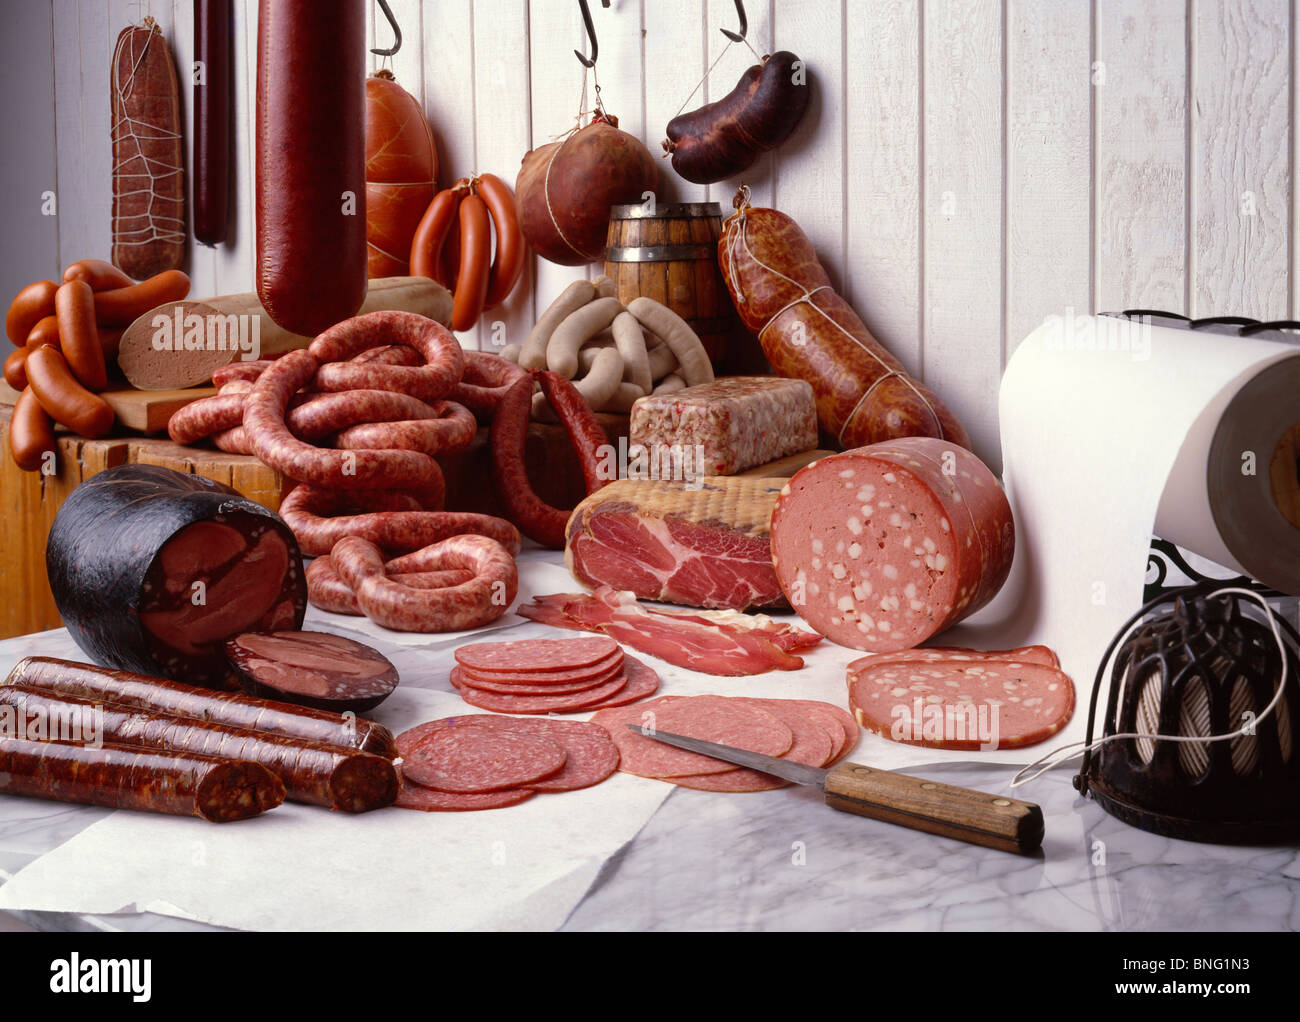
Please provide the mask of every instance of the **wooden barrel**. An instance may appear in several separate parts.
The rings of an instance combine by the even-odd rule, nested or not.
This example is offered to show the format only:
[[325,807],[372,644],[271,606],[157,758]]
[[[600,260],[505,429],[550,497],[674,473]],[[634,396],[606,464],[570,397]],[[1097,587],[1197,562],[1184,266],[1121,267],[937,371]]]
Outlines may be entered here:
[[618,299],[625,305],[637,297],[648,297],[662,303],[686,320],[700,337],[715,367],[719,366],[739,325],[718,267],[717,248],[721,232],[722,212],[719,203],[689,203],[660,206],[652,209],[643,204],[612,206],[608,232],[605,273],[616,282]]

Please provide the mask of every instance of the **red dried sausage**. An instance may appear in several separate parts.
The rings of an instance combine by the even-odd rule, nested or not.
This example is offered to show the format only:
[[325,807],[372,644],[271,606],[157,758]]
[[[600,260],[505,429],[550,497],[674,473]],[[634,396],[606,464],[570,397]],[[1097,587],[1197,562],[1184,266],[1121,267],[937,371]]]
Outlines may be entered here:
[[28,657],[18,663],[4,683],[58,694],[103,701],[236,727],[292,737],[302,740],[367,751],[390,758],[397,754],[392,734],[385,726],[364,718],[267,700],[240,693],[211,691],[150,676],[46,657]]
[[0,742],[0,793],[76,803],[198,817],[217,823],[249,818],[283,803],[285,786],[275,774],[260,764],[186,752],[164,752],[109,745],[93,748],[72,744],[6,739]]
[[397,775],[390,760],[357,750],[158,712],[150,712],[74,696],[62,696],[12,685],[0,685],[0,703],[54,719],[94,721],[99,739],[110,744],[181,753],[193,753],[261,764],[282,779],[289,800],[352,812],[361,812],[393,804],[398,790]]

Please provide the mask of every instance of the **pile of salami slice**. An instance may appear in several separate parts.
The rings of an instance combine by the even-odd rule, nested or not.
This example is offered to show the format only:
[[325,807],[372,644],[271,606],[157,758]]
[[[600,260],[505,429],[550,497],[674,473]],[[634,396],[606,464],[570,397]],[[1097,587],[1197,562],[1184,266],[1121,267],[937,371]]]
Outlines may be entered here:
[[432,812],[493,809],[519,804],[539,792],[564,792],[589,787],[607,779],[618,766],[619,752],[606,729],[597,724],[553,719],[522,719],[488,713],[439,719],[419,725],[397,736],[404,785],[395,804],[400,807]]
[[591,720],[607,728],[621,754],[620,771],[665,780],[683,787],[719,792],[753,792],[786,787],[791,782],[662,743],[628,729],[629,724],[649,732],[657,730],[723,744],[816,767],[830,767],[845,757],[857,744],[859,732],[856,721],[845,710],[828,703],[810,700],[767,699],[705,695],[690,697],[663,697],[628,708],[601,710]]
[[459,647],[454,654],[458,665],[451,672],[451,681],[467,703],[488,711],[516,714],[574,713],[625,705],[649,697],[659,688],[658,674],[636,658],[625,655],[617,642],[605,636],[560,640],[527,640],[476,643]]
[[858,659],[847,666],[849,704],[862,728],[895,741],[931,748],[972,751],[1016,748],[1039,743],[1059,732],[1071,718],[1075,703],[1074,684],[1060,668],[1056,654],[1046,646],[1036,645],[1007,650],[983,651],[964,648],[929,648],[879,654]]

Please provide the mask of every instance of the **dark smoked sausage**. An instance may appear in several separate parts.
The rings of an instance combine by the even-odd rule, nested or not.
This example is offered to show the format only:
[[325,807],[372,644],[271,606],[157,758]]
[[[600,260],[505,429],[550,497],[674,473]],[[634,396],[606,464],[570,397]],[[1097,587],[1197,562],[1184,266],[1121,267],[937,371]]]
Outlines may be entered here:
[[17,664],[4,683],[68,696],[115,703],[149,711],[208,721],[231,727],[272,733],[307,741],[354,749],[390,758],[397,755],[392,733],[381,724],[356,716],[292,705],[239,693],[208,691],[154,677],[47,657],[27,657]]
[[362,812],[392,804],[398,792],[397,774],[390,760],[356,750],[225,725],[72,696],[61,696],[11,685],[0,685],[0,703],[13,707],[32,719],[79,721],[96,729],[98,739],[109,744],[170,752],[194,753],[261,764],[282,779],[289,800],[352,812]]
[[192,174],[194,201],[194,231],[196,240],[212,247],[226,240],[229,199],[230,107],[232,73],[230,0],[194,0],[194,59],[203,64],[204,79],[194,83],[194,137]]
[[286,788],[278,776],[260,764],[193,753],[165,752],[110,745],[94,748],[65,743],[30,741],[0,738],[0,793],[108,807],[200,817],[211,822],[226,822],[250,818],[283,803]]
[[298,547],[288,526],[275,514],[214,480],[157,466],[130,464],[111,467],[80,484],[59,508],[46,545],[47,574],[57,607],[74,640],[88,655],[107,666],[180,679],[192,685],[228,686],[232,673],[221,646],[227,638],[246,631],[299,628],[306,606],[306,587]]
[[714,183],[741,173],[751,165],[760,154],[781,144],[793,131],[806,111],[810,92],[802,62],[790,51],[778,51],[747,70],[729,95],[696,110],[677,115],[668,125],[663,149],[672,155],[673,168],[685,179],[700,184]]

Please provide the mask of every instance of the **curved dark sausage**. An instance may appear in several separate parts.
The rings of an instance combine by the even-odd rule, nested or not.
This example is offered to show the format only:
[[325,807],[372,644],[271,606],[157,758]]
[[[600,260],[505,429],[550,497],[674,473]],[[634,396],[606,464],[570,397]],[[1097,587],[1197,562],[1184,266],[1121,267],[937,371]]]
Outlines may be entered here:
[[664,150],[672,155],[673,168],[684,178],[695,183],[713,183],[738,174],[747,169],[762,152],[775,148],[792,133],[806,110],[810,92],[802,62],[790,51],[778,51],[746,71],[735,88],[726,97],[695,110],[680,114],[668,124]]

